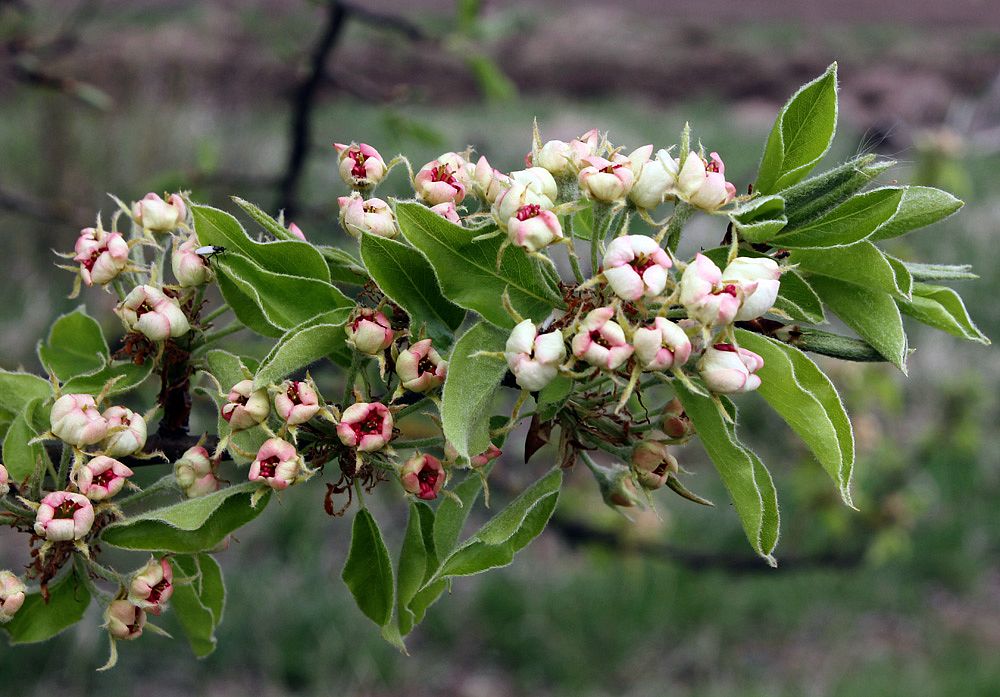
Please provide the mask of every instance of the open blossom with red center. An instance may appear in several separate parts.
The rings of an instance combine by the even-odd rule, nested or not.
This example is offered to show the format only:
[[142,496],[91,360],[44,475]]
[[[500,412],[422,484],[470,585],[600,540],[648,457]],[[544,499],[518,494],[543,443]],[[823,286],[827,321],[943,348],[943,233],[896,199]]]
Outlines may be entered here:
[[103,416],[108,422],[108,435],[101,445],[104,454],[114,457],[119,457],[131,455],[139,451],[144,447],[147,437],[147,426],[143,416],[125,407],[119,406],[113,406],[104,411]]
[[121,318],[130,331],[138,331],[154,342],[182,336],[190,330],[190,325],[177,300],[168,296],[161,290],[149,285],[140,285],[132,290],[115,309],[116,314]]
[[718,343],[707,349],[698,364],[699,373],[710,391],[718,393],[730,393],[749,392],[757,389],[761,383],[761,378],[755,374],[765,363],[760,355],[746,349],[738,348],[732,344]]
[[62,491],[49,494],[43,498],[37,511],[34,530],[37,535],[53,542],[77,540],[82,539],[91,530],[95,517],[93,507],[89,499],[80,494]]
[[271,438],[264,442],[258,452],[255,460],[251,465],[248,477],[249,481],[261,481],[275,490],[282,490],[295,483],[302,473],[303,463],[294,446],[286,441],[276,438]]
[[448,202],[458,204],[464,199],[466,192],[466,186],[461,180],[456,170],[444,162],[433,160],[422,167],[415,176],[413,184],[416,192],[422,201],[432,206]]
[[165,233],[176,229],[186,221],[186,208],[182,197],[178,194],[171,194],[165,202],[158,194],[150,192],[142,199],[133,203],[132,212],[134,220],[147,231],[157,233]]
[[227,403],[221,407],[221,417],[228,422],[232,432],[251,428],[263,422],[267,417],[270,411],[270,404],[266,389],[254,390],[252,380],[247,379],[239,382],[232,387],[227,397]]
[[128,478],[133,475],[133,471],[118,460],[102,455],[89,460],[78,472],[76,478],[76,484],[82,494],[92,501],[99,501],[108,499],[120,493]]
[[86,228],[81,231],[76,243],[74,260],[80,263],[80,275],[86,286],[108,284],[121,273],[128,264],[129,246],[121,234],[116,232],[109,233],[99,228]]
[[627,361],[635,349],[627,342],[622,326],[611,319],[614,315],[614,310],[610,307],[603,307],[591,311],[579,326],[577,333],[572,340],[573,355],[601,369],[615,370]]
[[656,317],[651,325],[641,327],[635,331],[633,339],[636,357],[643,370],[653,370],[658,371],[683,366],[689,358],[692,350],[692,344],[685,331],[675,323],[662,317]]
[[154,558],[150,558],[146,565],[137,571],[132,578],[129,588],[128,600],[137,606],[154,615],[160,615],[164,606],[168,602],[174,591],[173,580],[173,571],[168,557],[163,557],[158,560]]
[[85,394],[65,394],[55,401],[50,412],[50,430],[57,438],[77,447],[94,444],[104,439],[109,429],[108,421],[98,410],[93,396]]
[[311,385],[304,381],[287,381],[281,385],[281,391],[276,395],[274,401],[276,413],[289,425],[297,425],[305,423],[314,417],[318,412],[320,408],[318,395]]
[[25,599],[25,586],[21,579],[8,570],[0,570],[0,624],[4,624],[10,621],[22,606]]
[[431,500],[437,497],[446,479],[445,471],[440,461],[435,456],[416,453],[405,462],[400,472],[400,480],[405,490],[423,500]]
[[372,309],[359,307],[355,312],[354,318],[347,323],[346,330],[348,343],[362,353],[369,355],[377,355],[390,346],[394,336],[390,321],[383,313]]
[[141,636],[147,620],[147,614],[142,608],[125,599],[119,599],[111,602],[105,612],[105,626],[110,635],[116,640],[133,640]]
[[562,228],[558,218],[552,211],[543,209],[539,204],[529,204],[519,208],[507,223],[508,237],[512,243],[530,252],[536,252],[563,238]]
[[680,197],[697,207],[710,212],[716,210],[734,199],[736,193],[735,186],[725,180],[725,165],[716,152],[710,153],[711,161],[706,161],[699,155],[691,151],[685,157],[677,178],[677,189]]
[[444,361],[433,347],[431,339],[422,339],[400,353],[396,361],[396,370],[401,380],[402,387],[413,392],[427,392],[440,386],[445,380],[448,364]]
[[346,446],[356,448],[362,452],[370,452],[379,450],[385,446],[392,437],[393,421],[391,414],[386,406],[378,402],[371,403],[359,402],[352,405],[345,410],[337,426],[337,432],[340,439]]
[[392,238],[396,237],[397,233],[394,213],[387,202],[379,198],[371,198],[365,199],[357,192],[353,192],[350,196],[338,197],[340,222],[346,232],[355,237],[359,237],[365,233],[373,234],[381,237]]
[[334,146],[339,154],[339,172],[345,183],[354,188],[365,189],[375,186],[384,178],[387,168],[383,158],[375,148],[365,143],[357,143],[345,144],[335,143]]
[[757,281],[737,282],[724,282],[721,270],[707,257],[699,253],[684,271],[680,283],[680,302],[687,309],[689,317],[707,326],[727,324],[734,320],[745,297],[754,292],[757,286]]
[[603,274],[611,288],[621,299],[633,301],[643,297],[656,297],[664,291],[667,280],[667,271],[672,265],[671,259],[653,238],[642,235],[626,235],[615,238],[609,245],[603,261]]

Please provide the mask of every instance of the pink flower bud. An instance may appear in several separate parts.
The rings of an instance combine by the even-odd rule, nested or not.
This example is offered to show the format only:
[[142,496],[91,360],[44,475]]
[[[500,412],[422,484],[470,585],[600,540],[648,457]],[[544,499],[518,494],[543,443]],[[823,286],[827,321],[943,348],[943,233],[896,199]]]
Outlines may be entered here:
[[646,489],[654,490],[663,486],[670,474],[674,474],[680,469],[676,460],[669,452],[666,445],[662,442],[651,440],[641,440],[633,447],[631,462],[640,483]]
[[215,475],[213,463],[207,450],[199,445],[188,449],[174,465],[174,475],[179,486],[188,498],[196,498],[217,491],[221,484]]
[[397,232],[394,214],[389,204],[382,199],[376,198],[363,199],[357,192],[353,192],[351,196],[338,198],[341,225],[347,233],[357,238],[367,232],[381,237],[392,238],[396,237]]
[[600,369],[615,370],[627,361],[635,349],[626,340],[622,327],[611,319],[615,311],[609,307],[603,307],[591,311],[580,325],[577,333],[572,340],[573,355]]
[[401,469],[400,477],[404,490],[424,500],[432,500],[436,498],[442,487],[446,478],[443,466],[437,458],[431,455],[416,453],[407,460]]
[[729,344],[719,343],[707,349],[698,365],[699,372],[709,390],[718,393],[737,393],[755,391],[762,382],[756,372],[765,365],[763,358],[754,352]]
[[228,402],[221,407],[221,417],[229,423],[230,428],[233,432],[251,428],[265,421],[270,412],[270,405],[266,389],[253,390],[253,380],[248,379],[239,382],[231,388],[227,398]]
[[464,175],[446,163],[437,160],[433,160],[422,167],[415,176],[413,184],[418,197],[427,204],[431,206],[447,202],[458,204],[463,200],[466,192],[466,186],[462,181]]
[[699,253],[691,264],[685,269],[680,282],[680,302],[687,309],[689,317],[707,326],[727,324],[734,320],[746,293],[752,293],[757,286],[723,282],[722,272],[709,258]]
[[443,384],[447,373],[447,362],[443,360],[433,347],[431,339],[422,339],[401,352],[396,361],[396,371],[400,378],[403,388],[415,392],[427,392],[436,388]]
[[150,192],[142,199],[133,203],[132,210],[134,220],[148,232],[163,233],[169,232],[181,226],[186,221],[186,208],[182,197],[177,194],[171,194],[165,202],[158,194]]
[[592,129],[578,138],[572,140],[568,143],[560,140],[551,140],[545,143],[531,159],[532,164],[545,169],[555,176],[562,178],[574,176],[586,165],[585,158],[596,155],[600,144],[600,135],[597,129]]
[[101,229],[87,228],[82,230],[76,243],[74,261],[80,262],[80,275],[86,286],[107,284],[119,275],[128,264],[129,246],[121,234],[116,232],[108,233]]
[[539,335],[535,325],[529,318],[521,322],[513,329],[505,347],[505,357],[518,385],[523,389],[534,392],[542,389],[557,376],[559,366],[565,357],[566,350],[561,332],[555,331]]
[[479,194],[487,204],[492,205],[500,194],[509,187],[512,180],[505,174],[491,167],[486,157],[481,157],[477,163],[474,172],[474,178]]
[[478,455],[473,456],[470,461],[470,465],[474,468],[483,467],[491,461],[498,458],[502,455],[502,450],[493,444],[491,442],[486,451]]
[[164,607],[174,592],[173,579],[173,571],[168,557],[163,557],[158,560],[151,558],[144,567],[134,573],[129,588],[128,601],[150,614],[160,615]]
[[0,624],[4,624],[10,621],[22,606],[25,599],[25,586],[21,579],[8,570],[0,570]]
[[643,370],[660,371],[683,366],[691,355],[692,346],[687,334],[676,324],[662,317],[656,317],[651,325],[637,329],[633,338],[636,357]]
[[632,188],[629,193],[629,198],[638,208],[652,209],[657,207],[669,198],[673,198],[676,194],[676,187],[678,172],[678,165],[676,160],[670,156],[667,150],[662,149],[657,152],[656,157],[634,167],[636,178]]
[[511,185],[496,198],[491,209],[494,219],[501,228],[506,228],[512,218],[516,216],[518,212],[528,206],[536,207],[542,210],[551,210],[554,206],[554,200],[547,196],[536,187],[532,187],[522,182],[512,181]]
[[710,212],[716,210],[734,199],[736,193],[734,185],[725,180],[724,171],[724,164],[715,151],[710,154],[711,162],[707,162],[700,156],[692,151],[685,158],[677,178],[677,189],[680,196],[694,206]]
[[8,471],[4,465],[0,463],[0,497],[6,496],[10,492],[9,475]]
[[340,439],[346,446],[353,447],[362,452],[370,452],[380,450],[388,443],[392,436],[393,422],[392,416],[386,406],[378,402],[371,403],[359,402],[352,405],[345,410],[337,427],[337,432]]
[[461,154],[454,152],[446,152],[439,156],[436,161],[446,166],[453,172],[455,177],[465,188],[467,193],[475,182],[475,166],[471,163]]
[[364,143],[359,144],[355,143],[348,145],[336,143],[334,145],[339,154],[339,172],[344,182],[349,186],[356,189],[367,189],[375,186],[386,176],[387,168],[382,157],[376,149]]
[[295,237],[302,241],[307,241],[306,237],[300,227],[293,222],[288,225],[288,231]]
[[634,182],[633,162],[631,158],[645,162],[653,146],[644,146],[627,157],[620,154],[613,155],[611,160],[594,155],[583,159],[589,165],[581,170],[578,177],[579,185],[583,193],[594,200],[605,202],[613,202],[623,199],[630,191]]
[[433,206],[429,209],[450,222],[460,225],[461,223],[461,218],[454,203],[449,201]]
[[346,326],[347,342],[360,352],[369,355],[378,355],[392,344],[394,334],[388,319],[383,313],[367,308],[358,308],[354,317]]
[[36,514],[34,530],[38,536],[54,542],[78,540],[87,535],[93,524],[95,516],[91,502],[84,495],[63,491],[47,494],[41,502]]
[[274,402],[276,414],[290,426],[306,423],[316,415],[320,408],[318,396],[314,389],[308,382],[300,381],[287,381],[281,385],[281,391],[275,397]]
[[121,640],[134,640],[141,636],[148,617],[145,611],[128,600],[119,599],[111,602],[105,612],[105,628],[114,639]]
[[617,296],[625,300],[634,301],[644,297],[655,297],[663,292],[667,281],[667,271],[672,265],[670,258],[653,238],[642,235],[625,235],[614,239],[608,247],[603,264],[603,275]]
[[147,426],[142,415],[138,414],[127,408],[119,406],[113,406],[103,412],[103,417],[107,420],[109,432],[101,447],[104,454],[114,457],[119,457],[131,455],[141,450],[145,445],[147,437]]
[[190,325],[177,300],[164,294],[161,290],[149,285],[140,285],[131,291],[115,310],[130,331],[137,331],[153,341],[158,341],[182,336],[190,330]]
[[107,456],[101,455],[92,459],[80,469],[76,476],[76,484],[82,494],[92,501],[102,501],[113,497],[119,493],[125,485],[127,478],[133,476],[133,471],[119,461]]
[[251,465],[248,477],[250,481],[260,481],[266,484],[274,490],[283,490],[296,481],[302,473],[303,463],[294,446],[286,441],[276,438],[271,438],[264,442],[258,451],[256,459]]
[[108,432],[109,424],[97,407],[93,396],[84,394],[66,394],[56,400],[50,411],[50,430],[59,439],[77,447],[94,444],[104,439]]
[[212,277],[212,271],[205,258],[195,252],[200,246],[196,236],[192,235],[183,243],[174,247],[171,257],[171,265],[174,276],[181,287],[192,287],[206,284]]
[[515,182],[524,186],[529,190],[554,202],[558,196],[558,186],[552,174],[547,170],[541,167],[531,167],[526,169],[513,172],[510,175],[510,179]]
[[738,282],[743,290],[743,300],[739,310],[735,316],[735,321],[747,321],[761,316],[771,309],[779,292],[781,269],[773,259],[762,257],[758,258],[738,257],[723,270],[722,275],[724,282]]
[[563,238],[561,226],[557,216],[551,211],[543,209],[538,204],[530,204],[520,207],[507,223],[507,229],[508,237],[512,243],[530,252],[536,252]]

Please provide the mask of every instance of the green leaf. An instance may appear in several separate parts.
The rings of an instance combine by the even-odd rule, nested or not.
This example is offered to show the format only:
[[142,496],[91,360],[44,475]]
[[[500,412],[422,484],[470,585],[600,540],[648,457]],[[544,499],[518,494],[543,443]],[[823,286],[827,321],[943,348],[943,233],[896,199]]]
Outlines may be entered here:
[[777,543],[779,532],[779,514],[775,489],[769,473],[757,456],[737,440],[734,425],[725,421],[713,400],[688,391],[682,384],[675,383],[674,387],[686,413],[695,425],[702,444],[720,475],[730,495],[747,537],[755,551],[773,566],[777,565],[772,553]]
[[236,218],[224,211],[204,205],[194,205],[192,210],[197,238],[202,245],[224,246],[227,252],[214,258],[214,263],[234,252],[247,258],[271,272],[309,278],[325,282],[330,282],[330,271],[321,253],[311,245],[296,239],[264,243],[254,241],[246,233]]
[[217,274],[216,280],[224,299],[240,322],[253,331],[265,337],[277,338],[283,334],[283,330],[272,323],[264,313],[259,295],[250,284],[224,274]]
[[96,320],[86,314],[85,307],[81,306],[71,312],[63,315],[53,323],[47,339],[38,344],[38,356],[43,365],[62,382],[74,376],[90,373],[102,368],[109,359],[109,349],[100,326]]
[[943,219],[957,212],[965,203],[945,191],[934,188],[922,186],[909,186],[904,188],[897,212],[889,221],[872,235],[872,241],[884,240],[900,236],[916,229],[921,228]]
[[507,77],[497,63],[486,54],[475,52],[466,55],[466,63],[476,82],[480,92],[485,99],[492,102],[508,101],[517,96],[517,86]]
[[20,482],[33,475],[38,462],[43,456],[44,449],[42,443],[28,444],[31,440],[49,429],[48,419],[49,409],[45,407],[45,400],[36,397],[26,404],[23,410],[17,413],[10,425],[4,438],[2,449],[3,463],[6,467],[11,479],[16,482]]
[[766,145],[754,191],[764,194],[775,193],[801,180],[816,165],[829,149],[836,130],[838,110],[837,91],[837,64],[833,63],[824,74],[799,89],[779,113]]
[[418,335],[421,326],[425,326],[428,334],[439,347],[446,347],[451,344],[455,331],[462,325],[466,311],[444,298],[438,285],[431,265],[422,254],[414,249],[396,241],[366,233],[361,240],[361,256],[370,273],[384,294],[391,300],[404,309],[411,319],[410,330],[411,335]]
[[190,578],[190,583],[175,582],[171,605],[172,614],[178,619],[193,651],[198,658],[203,658],[211,654],[216,646],[215,631],[222,619],[225,600],[225,588],[220,568],[214,558],[206,553],[193,556],[181,555],[170,558],[175,572],[175,579]]
[[562,480],[562,470],[554,467],[549,473],[526,490],[506,507],[487,522],[483,527],[448,556],[432,578],[432,582],[444,578],[477,574],[489,569],[509,565],[516,553],[525,547],[544,529],[556,507]]
[[377,524],[368,509],[362,507],[356,514],[352,528],[352,536],[350,550],[342,574],[343,581],[347,585],[363,613],[380,626],[388,625],[392,615],[394,590],[392,567],[388,552]]
[[741,205],[730,214],[731,221],[740,239],[755,243],[765,242],[782,230],[788,222],[784,212],[784,201],[782,197],[777,195],[769,195],[755,198]]
[[809,178],[783,190],[781,194],[785,202],[785,212],[789,226],[797,226],[822,215],[848,199],[877,178],[880,174],[896,164],[890,160],[876,161],[876,155],[868,154],[859,156],[830,170]]
[[424,502],[411,502],[409,506],[409,516],[398,563],[397,574],[397,614],[399,630],[403,637],[410,632],[416,623],[416,618],[409,605],[427,579],[438,566],[433,539],[434,511]]
[[0,368],[0,409],[14,413],[22,411],[26,405],[34,399],[46,399],[52,396],[52,386],[49,381],[41,377],[29,373],[8,371]]
[[963,339],[974,341],[987,345],[991,343],[990,339],[980,331],[971,318],[960,296],[951,288],[920,283],[914,285],[912,298],[908,301],[902,300],[896,301],[901,311],[923,323]]
[[801,438],[837,485],[844,502],[853,507],[850,491],[850,486],[855,456],[853,429],[843,404],[832,382],[806,355],[794,347],[760,335],[738,329],[736,333],[739,345],[760,355],[764,360],[764,365],[758,372],[762,382],[757,391]]
[[507,337],[507,333],[485,322],[479,322],[467,331],[457,342],[450,358],[440,408],[445,438],[452,443],[461,456],[470,458],[486,450],[489,445],[489,417],[494,398],[507,371],[507,362],[500,357],[488,355],[474,355],[480,351],[497,352],[503,350]]
[[302,242],[294,235],[276,219],[254,204],[236,196],[230,198],[252,219],[262,228],[273,236],[278,240]]
[[[220,349],[212,349],[205,354],[208,371],[217,379],[224,391],[253,374],[240,357]],[[225,395],[216,394],[213,390],[212,396],[220,410],[217,420],[216,427],[220,437],[229,436],[236,447],[245,452],[256,452],[268,437],[268,433],[260,426],[231,433],[228,422],[221,417],[221,408],[225,401]],[[231,450],[230,455],[236,463],[247,463],[249,459]]]
[[215,264],[219,276],[226,276],[245,294],[255,302],[266,321],[275,327],[288,330],[317,315],[339,308],[354,308],[354,303],[332,284],[317,279],[271,272],[238,253],[228,253],[223,257],[217,257]]
[[809,284],[795,271],[786,268],[782,274],[778,294],[775,300],[774,309],[782,312],[793,320],[819,324],[826,322],[822,301]]
[[536,399],[537,409],[541,421],[546,421],[552,418],[566,402],[572,393],[574,385],[573,379],[563,375],[559,375],[538,392]]
[[261,487],[254,482],[245,482],[208,495],[145,512],[108,526],[102,531],[101,539],[109,545],[126,549],[144,551],[159,551],[188,554],[212,550],[229,534],[256,518],[265,508],[271,493],[268,489],[253,508],[250,504],[251,498]]
[[47,604],[39,592],[27,594],[24,603],[19,611],[9,623],[0,625],[9,635],[9,640],[12,645],[43,642],[57,635],[80,620],[91,603],[91,595],[85,585],[81,583],[74,573],[69,573],[49,586],[49,598]]
[[484,319],[498,326],[510,328],[516,323],[504,310],[501,299],[506,290],[512,305],[522,315],[541,322],[554,308],[563,306],[562,300],[548,285],[536,259],[531,258],[520,248],[513,246],[507,247],[498,271],[496,261],[504,238],[500,236],[474,242],[469,231],[449,222],[418,203],[398,203],[396,210],[401,231],[408,241],[427,257],[433,267],[444,295],[459,306],[478,312]]
[[362,285],[369,281],[370,277],[359,261],[346,251],[337,247],[325,246],[316,247],[323,255],[330,269],[331,281],[355,285]]
[[911,275],[913,281],[923,281],[946,280],[954,281],[959,280],[974,280],[979,278],[978,274],[972,273],[972,265],[956,265],[928,264],[908,262],[902,262]]
[[467,476],[462,483],[453,488],[453,492],[458,500],[452,497],[445,498],[439,505],[435,514],[433,533],[434,547],[438,559],[442,559],[453,551],[468,517],[482,489],[483,480],[480,476],[474,474]]
[[817,275],[811,278],[811,284],[827,306],[835,313],[864,340],[878,351],[883,357],[905,373],[905,361],[907,353],[907,341],[898,307],[889,294],[831,278]]
[[292,373],[334,352],[344,351],[346,338],[344,327],[351,310],[344,308],[331,311],[310,319],[289,331],[283,336],[262,361],[254,380],[255,389],[261,389],[280,381]]
[[99,394],[111,380],[116,380],[108,392],[108,396],[114,396],[132,390],[146,380],[152,372],[154,365],[152,360],[147,359],[142,365],[137,365],[131,361],[114,361],[91,373],[78,375],[64,382],[62,386],[62,393],[76,393]]
[[814,274],[819,274],[856,284],[870,289],[888,293],[898,298],[909,297],[911,282],[905,268],[901,268],[902,276],[897,274],[897,270],[883,252],[870,242],[864,241],[850,246],[817,250],[796,250],[791,253],[789,261],[794,264],[798,264],[801,270]]
[[857,195],[818,218],[797,227],[786,227],[785,231],[771,240],[770,244],[775,247],[786,248],[827,248],[851,245],[867,238],[894,215],[904,191],[900,188],[884,187]]
[[876,349],[863,340],[826,331],[811,329],[800,329],[800,331],[792,335],[788,341],[801,350],[855,362],[882,362],[886,360]]

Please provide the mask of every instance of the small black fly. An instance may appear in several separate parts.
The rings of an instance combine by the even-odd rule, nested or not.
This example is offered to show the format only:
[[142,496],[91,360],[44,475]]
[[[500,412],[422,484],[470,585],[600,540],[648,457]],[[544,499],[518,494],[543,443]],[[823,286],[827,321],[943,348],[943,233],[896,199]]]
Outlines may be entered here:
[[200,247],[195,250],[196,254],[207,260],[226,252],[226,248],[222,246],[209,245]]

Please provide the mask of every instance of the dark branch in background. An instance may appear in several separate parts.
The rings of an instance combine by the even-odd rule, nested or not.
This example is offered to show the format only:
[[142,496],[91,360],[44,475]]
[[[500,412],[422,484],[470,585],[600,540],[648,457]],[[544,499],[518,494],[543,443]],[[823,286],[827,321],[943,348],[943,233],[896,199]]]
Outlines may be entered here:
[[65,225],[70,225],[75,218],[66,211],[63,211],[52,205],[19,192],[15,192],[0,188],[0,210],[24,216],[46,224]]

